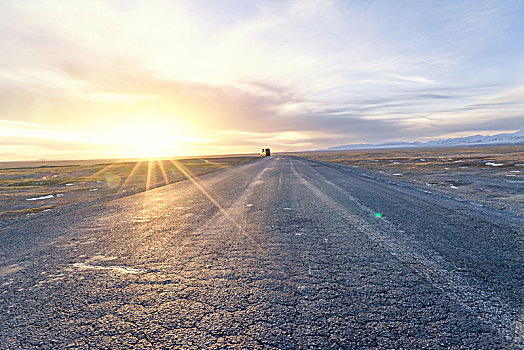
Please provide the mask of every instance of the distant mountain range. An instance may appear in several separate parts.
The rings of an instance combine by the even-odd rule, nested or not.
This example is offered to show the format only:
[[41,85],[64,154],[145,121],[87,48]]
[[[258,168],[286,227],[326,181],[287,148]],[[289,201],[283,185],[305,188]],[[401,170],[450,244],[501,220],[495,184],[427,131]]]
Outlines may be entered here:
[[377,144],[369,144],[365,143],[341,145],[323,150],[348,150],[359,149],[382,148],[422,147],[435,147],[456,146],[479,145],[508,144],[513,144],[524,143],[524,128],[514,133],[504,133],[493,135],[475,135],[466,137],[442,139],[425,142],[392,142]]

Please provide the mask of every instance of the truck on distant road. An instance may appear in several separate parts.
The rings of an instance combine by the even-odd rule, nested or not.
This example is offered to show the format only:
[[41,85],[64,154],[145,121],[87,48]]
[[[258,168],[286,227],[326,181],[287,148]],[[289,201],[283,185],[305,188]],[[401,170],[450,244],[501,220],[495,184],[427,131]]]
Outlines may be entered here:
[[261,153],[260,152],[261,157],[267,157],[271,155],[270,150],[270,148],[262,148]]

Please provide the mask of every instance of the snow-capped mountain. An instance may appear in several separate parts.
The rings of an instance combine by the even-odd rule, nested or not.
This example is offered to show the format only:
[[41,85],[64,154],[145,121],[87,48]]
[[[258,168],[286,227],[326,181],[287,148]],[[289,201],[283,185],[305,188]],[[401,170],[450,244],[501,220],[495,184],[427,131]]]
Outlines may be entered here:
[[516,144],[520,143],[524,144],[524,128],[514,133],[504,133],[493,135],[475,135],[466,137],[442,139],[425,142],[393,142],[377,144],[353,144],[343,145],[329,148],[326,150],[347,150],[358,149],[381,148],[421,147],[430,147],[455,146],[501,144]]

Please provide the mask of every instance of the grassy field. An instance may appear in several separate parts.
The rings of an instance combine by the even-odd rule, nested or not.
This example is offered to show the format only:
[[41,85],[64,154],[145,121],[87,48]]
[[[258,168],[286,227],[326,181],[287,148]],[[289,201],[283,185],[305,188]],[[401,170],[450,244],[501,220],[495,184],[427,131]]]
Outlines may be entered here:
[[437,191],[444,192],[454,197],[465,200],[473,199],[484,204],[491,205],[501,209],[508,208],[520,215],[524,215],[524,145],[517,146],[486,146],[443,148],[423,148],[335,151],[300,153],[296,155],[318,160],[343,164],[353,167],[361,167],[376,173],[381,176],[389,177],[418,184],[425,187],[429,191]]
[[3,163],[0,169],[0,223],[5,224],[11,220],[60,207],[73,203],[84,203],[96,200],[107,199],[128,195],[186,179],[186,174],[197,176],[251,161],[258,158],[246,156],[240,157],[196,158],[177,160],[129,161],[108,161],[48,162],[43,166],[37,166],[38,163],[29,165],[10,163]]

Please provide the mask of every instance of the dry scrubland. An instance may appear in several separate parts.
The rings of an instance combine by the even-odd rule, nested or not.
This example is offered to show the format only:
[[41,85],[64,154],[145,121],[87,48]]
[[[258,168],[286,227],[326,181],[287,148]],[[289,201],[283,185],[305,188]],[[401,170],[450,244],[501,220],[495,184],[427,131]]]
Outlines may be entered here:
[[449,148],[397,149],[335,151],[304,153],[296,154],[307,158],[365,168],[374,172],[379,176],[384,176],[421,185],[428,191],[435,191],[444,192],[453,197],[495,207],[499,209],[507,209],[524,216],[524,145],[517,146],[486,146]]
[[[73,204],[80,205],[94,201],[110,199],[128,195],[186,179],[186,175],[171,160],[151,161],[112,162],[90,161],[47,162],[42,166],[34,166],[39,163],[0,163],[0,226],[21,218]],[[197,176],[257,159],[253,157],[222,157],[216,158],[176,160],[176,163],[191,175]]]

